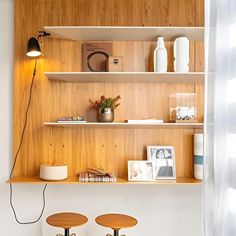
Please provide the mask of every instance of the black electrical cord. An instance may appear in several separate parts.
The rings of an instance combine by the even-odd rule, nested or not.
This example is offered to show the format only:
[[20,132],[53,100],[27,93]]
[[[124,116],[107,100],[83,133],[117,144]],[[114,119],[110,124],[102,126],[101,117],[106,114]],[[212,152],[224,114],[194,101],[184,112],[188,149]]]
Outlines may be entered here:
[[[10,178],[11,180],[17,161],[19,152],[20,152],[22,145],[26,128],[28,119],[28,113],[30,106],[32,98],[32,92],[35,78],[36,74],[37,64],[37,58],[36,58],[33,72],[31,81],[30,88],[28,103],[26,108],[25,117],[24,123],[21,135],[20,142],[15,155],[13,165],[10,174]],[[41,218],[45,209],[46,202],[45,199],[45,193],[47,185],[46,183],[43,189],[43,206],[41,212],[39,216],[36,220],[27,222],[21,222],[18,218],[13,203],[13,187],[11,182],[10,184],[10,205],[12,209],[15,219],[17,223],[25,225],[26,224],[33,224],[38,222]]]

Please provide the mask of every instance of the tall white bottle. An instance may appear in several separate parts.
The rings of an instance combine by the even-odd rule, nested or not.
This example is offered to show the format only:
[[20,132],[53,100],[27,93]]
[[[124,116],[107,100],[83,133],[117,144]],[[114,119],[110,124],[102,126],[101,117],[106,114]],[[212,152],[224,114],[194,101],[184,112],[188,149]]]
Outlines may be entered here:
[[154,51],[154,72],[167,72],[167,51],[165,47],[164,40],[164,38],[162,37],[158,37],[157,40],[157,46],[155,50]]

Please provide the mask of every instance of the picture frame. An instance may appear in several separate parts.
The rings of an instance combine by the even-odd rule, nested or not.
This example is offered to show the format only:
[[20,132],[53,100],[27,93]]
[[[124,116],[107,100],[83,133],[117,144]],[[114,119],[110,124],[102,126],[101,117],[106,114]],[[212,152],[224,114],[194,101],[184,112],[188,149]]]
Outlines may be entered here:
[[176,179],[176,173],[175,158],[174,147],[172,146],[147,146],[147,157],[148,161],[152,161],[153,163],[153,170],[154,178],[155,180],[164,179]]
[[137,160],[133,161],[128,161],[128,180],[131,181],[152,181],[154,180],[153,175],[153,162],[151,161],[146,161]]
[[113,44],[110,42],[84,42],[82,45],[82,71],[85,72],[105,72],[106,70],[106,63],[108,59],[112,54],[113,48]]

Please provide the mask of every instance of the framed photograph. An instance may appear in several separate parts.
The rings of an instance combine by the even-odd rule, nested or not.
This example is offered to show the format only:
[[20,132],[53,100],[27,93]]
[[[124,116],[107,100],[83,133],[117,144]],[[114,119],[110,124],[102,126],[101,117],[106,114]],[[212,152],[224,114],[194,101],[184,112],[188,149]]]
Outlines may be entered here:
[[154,179],[158,180],[159,179],[176,179],[175,159],[174,148],[173,146],[147,146],[147,153],[148,161],[152,161],[153,163],[153,169]]
[[131,181],[152,181],[154,180],[153,175],[153,165],[152,161],[128,161],[128,180]]

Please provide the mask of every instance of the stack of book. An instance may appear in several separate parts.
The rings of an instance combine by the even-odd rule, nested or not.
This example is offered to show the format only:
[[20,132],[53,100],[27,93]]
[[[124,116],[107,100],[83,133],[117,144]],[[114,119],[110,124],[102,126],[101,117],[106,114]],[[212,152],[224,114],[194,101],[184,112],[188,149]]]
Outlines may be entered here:
[[82,182],[116,182],[116,177],[113,173],[105,171],[103,168],[88,168],[86,172],[82,172],[78,175],[79,177],[79,181]]
[[86,119],[85,121],[84,117],[80,116],[75,116],[71,117],[61,117],[58,119],[57,120],[58,123],[86,123]]

